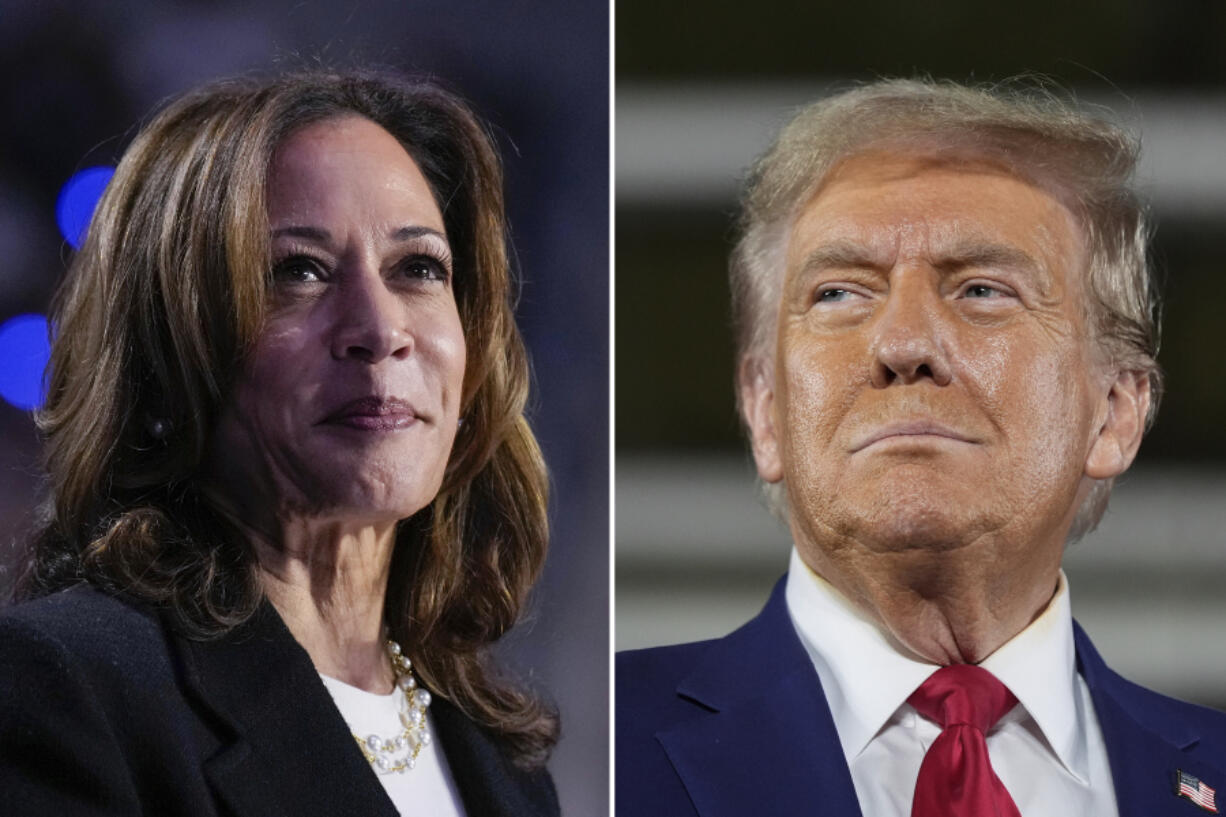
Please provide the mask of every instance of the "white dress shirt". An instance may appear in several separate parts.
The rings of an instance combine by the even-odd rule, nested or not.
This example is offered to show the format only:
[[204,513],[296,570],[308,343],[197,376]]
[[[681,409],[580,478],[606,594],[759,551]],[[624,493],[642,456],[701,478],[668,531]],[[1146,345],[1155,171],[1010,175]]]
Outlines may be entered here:
[[[379,774],[378,778],[400,815],[429,815],[433,817],[464,817],[464,812],[460,796],[441,746],[437,743],[437,732],[428,711],[427,722],[433,741],[421,749],[414,768],[401,773]],[[404,696],[397,688],[387,695],[372,693],[321,674],[321,678],[342,716],[354,734],[361,736],[372,734],[394,737],[400,725],[399,717]]]
[[[939,725],[919,715],[906,699],[939,667],[908,655],[897,642],[803,563],[793,548],[785,595],[792,621],[817,670],[865,817],[908,817],[922,757],[941,731]],[[1107,752],[1088,688],[1077,672],[1067,582],[1061,571],[1056,595],[1038,618],[981,663],[1015,695],[1019,702],[985,736],[992,766],[1024,817],[1118,817]]]

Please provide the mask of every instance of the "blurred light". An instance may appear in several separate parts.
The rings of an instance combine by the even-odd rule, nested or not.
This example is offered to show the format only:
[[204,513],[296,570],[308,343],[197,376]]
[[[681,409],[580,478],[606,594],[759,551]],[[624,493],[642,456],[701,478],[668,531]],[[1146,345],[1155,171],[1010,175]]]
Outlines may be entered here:
[[44,374],[50,355],[48,324],[44,316],[36,314],[24,314],[12,318],[0,325],[0,397],[21,410],[33,410],[40,406],[44,397]]
[[56,218],[61,234],[76,249],[80,249],[95,208],[102,194],[114,173],[114,168],[106,166],[99,166],[84,169],[71,176],[61,189],[56,202]]

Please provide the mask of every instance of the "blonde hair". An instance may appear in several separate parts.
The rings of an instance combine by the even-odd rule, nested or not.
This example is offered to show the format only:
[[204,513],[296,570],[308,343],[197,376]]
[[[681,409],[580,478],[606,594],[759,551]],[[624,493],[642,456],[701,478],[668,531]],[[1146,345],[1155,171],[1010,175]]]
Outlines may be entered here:
[[[1053,193],[1070,208],[1082,228],[1088,253],[1086,310],[1093,338],[1112,369],[1140,372],[1149,380],[1151,397],[1145,429],[1153,425],[1162,391],[1162,374],[1158,364],[1160,302],[1148,255],[1151,230],[1144,207],[1132,187],[1140,144],[1120,127],[1083,111],[1037,85],[1027,83],[978,87],[920,79],[897,79],[874,82],[824,99],[800,109],[751,167],[743,191],[738,239],[731,257],[730,278],[739,371],[751,359],[771,361],[786,239],[799,210],[841,161],[868,150],[883,149],[959,158],[981,158],[1002,164],[1018,176]],[[1098,481],[1078,512],[1069,537],[1075,539],[1094,529],[1105,510],[1113,481]],[[767,486],[768,501],[786,516],[781,486]]]
[[491,138],[464,101],[435,84],[376,73],[316,71],[214,83],[174,101],[139,132],[120,162],[54,305],[54,338],[47,403],[39,415],[51,494],[22,595],[38,595],[84,579],[110,591],[156,602],[192,637],[213,637],[248,620],[262,600],[252,551],[198,484],[207,441],[245,355],[261,328],[270,286],[270,244],[264,188],[274,150],[290,133],[316,121],[355,114],[368,118],[395,136],[419,165],[439,205],[454,255],[454,288],[467,348],[460,428],[439,494],[429,506],[399,525],[385,616],[426,684],[503,739],[516,763],[530,769],[542,765],[557,735],[557,716],[537,699],[496,676],[485,649],[514,624],[543,563],[547,545],[547,476],[537,443],[523,414],[530,380],[526,353],[512,313],[514,289],[508,260],[501,165]]

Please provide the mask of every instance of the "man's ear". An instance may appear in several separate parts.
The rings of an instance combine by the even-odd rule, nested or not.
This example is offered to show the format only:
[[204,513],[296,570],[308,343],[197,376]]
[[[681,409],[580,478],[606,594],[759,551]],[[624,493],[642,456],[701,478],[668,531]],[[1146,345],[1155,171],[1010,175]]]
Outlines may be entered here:
[[1131,464],[1136,455],[1144,432],[1145,422],[1151,399],[1151,385],[1148,373],[1141,371],[1124,371],[1117,373],[1109,389],[1102,399],[1105,404],[1100,410],[1101,422],[1090,448],[1085,467],[1085,476],[1100,480],[1113,478],[1123,473]]
[[744,419],[749,432],[751,445],[758,473],[765,482],[776,483],[783,479],[783,470],[778,437],[775,432],[773,366],[760,356],[747,356],[742,359],[738,374],[738,385]]

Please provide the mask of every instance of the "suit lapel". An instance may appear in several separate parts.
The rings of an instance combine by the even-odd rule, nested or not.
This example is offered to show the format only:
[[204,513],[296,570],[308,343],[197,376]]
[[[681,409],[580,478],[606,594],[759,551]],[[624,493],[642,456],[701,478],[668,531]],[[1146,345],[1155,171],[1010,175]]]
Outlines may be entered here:
[[[694,718],[656,734],[701,817],[808,812],[814,814],[861,815],[852,783],[818,677],[793,628],[779,582],[762,613],[738,631],[712,644],[676,693],[694,705]],[[1190,755],[1201,739],[1185,708],[1128,682],[1107,668],[1081,628],[1074,624],[1078,668],[1090,690],[1108,754],[1120,817],[1151,817],[1156,814],[1192,817],[1207,813],[1175,792],[1174,778],[1180,769],[1226,795],[1226,770]]]
[[184,670],[185,685],[213,716],[228,741],[215,756],[206,760],[205,772],[218,795],[240,817],[330,815],[343,813],[394,817],[397,813],[336,709],[305,651],[293,638],[271,605],[265,601],[250,622],[214,641],[176,639]]
[[1184,713],[1182,704],[1178,710],[1168,701],[1123,679],[1106,666],[1079,625],[1074,624],[1078,667],[1089,688],[1108,754],[1120,817],[1150,817],[1156,814],[1192,817],[1206,813],[1189,800],[1176,796],[1174,780],[1178,769],[1189,773],[1215,789],[1226,784],[1226,770],[1203,763],[1187,753],[1199,743],[1199,732]]
[[683,783],[701,817],[730,817],[734,815],[807,813],[858,817],[860,812],[850,775],[816,671],[798,638],[788,615],[781,580],[761,614],[739,630],[712,645],[693,672],[678,686],[678,694],[694,705],[694,718],[656,734]]

